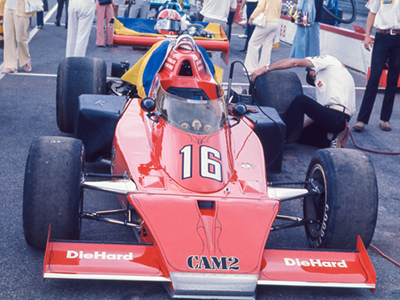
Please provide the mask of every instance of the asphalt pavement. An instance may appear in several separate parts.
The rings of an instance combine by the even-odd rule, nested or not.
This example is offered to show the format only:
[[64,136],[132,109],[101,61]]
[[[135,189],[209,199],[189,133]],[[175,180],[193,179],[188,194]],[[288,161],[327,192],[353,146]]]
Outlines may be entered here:
[[[66,30],[63,26],[57,27],[53,24],[55,15],[54,10],[55,0],[49,0],[51,11],[45,15],[46,24],[42,30],[35,29],[36,19],[32,18],[30,49],[33,71],[29,73],[20,72],[0,77],[0,160],[3,166],[0,173],[0,254],[0,299],[169,299],[168,294],[160,283],[75,280],[48,280],[42,282],[43,251],[32,249],[25,243],[22,226],[22,200],[25,165],[28,149],[33,138],[39,136],[65,135],[58,130],[56,123],[55,103],[57,66],[65,54]],[[400,156],[376,154],[364,152],[372,159],[376,174],[379,188],[379,210],[377,228],[371,244],[393,259],[400,262],[400,233],[399,229],[400,209],[400,179],[399,172]],[[377,274],[377,287],[375,293],[362,289],[346,289],[267,286],[258,288],[257,299],[400,299],[400,268],[385,258],[370,246],[368,252]],[[370,122],[362,134],[353,132],[355,142],[364,148],[396,152],[400,152],[400,92],[396,96],[396,101],[391,121],[393,131],[383,132],[378,125],[383,93],[379,92]],[[303,180],[310,160],[316,148],[294,144],[285,146],[282,173],[275,176],[277,180]],[[107,74],[110,75],[112,62],[128,61],[132,66],[145,52],[127,47],[100,48],[95,46],[95,27],[93,27],[86,56],[103,58],[107,64]],[[88,222],[83,223],[82,239],[129,241],[133,237],[130,231],[113,225]],[[271,233],[267,246],[307,248],[306,236],[303,228],[296,228],[281,232]],[[112,206],[117,207],[117,200],[113,195],[103,195],[90,191],[85,194],[85,207],[89,209],[100,209]],[[244,40],[237,36],[245,31],[243,27],[235,25],[231,42],[230,61],[243,61],[246,55],[238,51],[244,47]],[[355,80],[356,86],[357,108],[360,106],[366,83],[366,75],[350,70]],[[235,89],[240,91],[248,85],[241,68],[236,68],[233,79]],[[288,57],[291,47],[281,43],[280,47],[272,53],[272,62]],[[301,213],[302,209],[300,203],[282,204],[282,213]],[[315,93],[305,82],[305,70],[300,68],[295,70],[304,86],[304,92],[311,96]],[[87,165],[88,169],[94,172],[107,172],[108,166],[97,163]],[[224,66],[224,83],[228,81],[229,66]],[[352,141],[348,141],[347,148],[356,148]],[[2,64],[4,50],[0,49],[0,64]],[[355,184],[361,180],[363,173],[354,179]],[[350,125],[354,124],[356,118],[352,118]]]

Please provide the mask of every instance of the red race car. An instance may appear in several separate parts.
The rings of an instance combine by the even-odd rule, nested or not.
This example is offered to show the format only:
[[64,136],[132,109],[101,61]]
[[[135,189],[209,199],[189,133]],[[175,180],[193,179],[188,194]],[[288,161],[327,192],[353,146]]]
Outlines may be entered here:
[[[282,141],[273,135],[284,132],[285,126],[274,108],[259,106],[252,114],[243,102],[229,107],[220,84],[214,79],[212,64],[188,35],[174,41],[169,41],[166,54],[149,85],[138,91],[140,97],[130,90],[125,97],[102,95],[106,90],[105,64],[97,59],[66,57],[60,65],[57,83],[57,107],[58,125],[62,131],[71,132],[78,138],[60,137],[39,137],[32,142],[27,160],[24,186],[23,215],[24,234],[28,245],[45,250],[43,278],[53,278],[155,281],[164,283],[171,295],[176,298],[229,299],[254,299],[257,285],[278,285],[332,287],[375,288],[376,275],[365,248],[371,242],[376,224],[378,202],[376,177],[370,159],[356,150],[342,149],[319,149],[312,158],[304,182],[269,182],[266,176],[269,166],[273,166],[265,155],[272,148],[281,147]],[[79,241],[82,218],[132,227],[137,239],[134,243]],[[265,247],[270,232],[295,226],[304,226],[311,249],[273,249]],[[83,211],[84,191],[89,189],[116,194],[121,207],[91,212]],[[108,157],[111,167],[111,174],[89,174],[85,172],[85,161],[94,161]],[[294,217],[278,214],[287,200],[303,202],[304,216]],[[269,140],[261,137],[272,136]]]

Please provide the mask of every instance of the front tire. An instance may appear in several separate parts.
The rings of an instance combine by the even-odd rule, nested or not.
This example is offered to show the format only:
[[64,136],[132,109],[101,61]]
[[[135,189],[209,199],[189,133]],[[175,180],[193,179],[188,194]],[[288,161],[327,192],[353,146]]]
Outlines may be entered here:
[[41,249],[45,249],[49,227],[51,223],[51,230],[52,238],[61,239],[75,240],[79,239],[81,224],[80,214],[82,209],[83,193],[81,186],[84,168],[84,149],[82,141],[75,139],[63,137],[38,137],[32,143],[28,155],[25,173],[23,200],[23,228],[26,241],[30,246]]
[[374,168],[369,158],[360,151],[348,149],[322,149],[317,151],[310,162],[307,174],[307,180],[312,179],[315,185],[308,184],[306,188],[311,190],[316,188],[323,192],[318,196],[308,196],[304,198],[304,218],[317,220],[318,223],[309,224],[305,226],[307,236],[310,246],[316,248],[347,249],[355,249],[358,235],[360,235],[366,247],[370,244],[375,230],[378,208],[378,190]]

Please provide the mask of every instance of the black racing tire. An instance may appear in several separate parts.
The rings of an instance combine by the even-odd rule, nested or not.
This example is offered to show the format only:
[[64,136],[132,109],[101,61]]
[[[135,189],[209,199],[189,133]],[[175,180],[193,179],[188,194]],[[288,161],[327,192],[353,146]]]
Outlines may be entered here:
[[[274,71],[265,73],[255,79],[255,100],[257,105],[275,108],[279,115],[282,116],[285,112],[296,96],[304,94],[301,82],[299,78],[295,72],[288,70],[274,70]],[[298,124],[289,138],[285,143],[292,143],[297,141],[301,134],[303,128],[303,124]]]
[[83,200],[83,191],[81,187],[84,169],[84,147],[81,140],[64,137],[39,137],[32,142],[27,159],[25,174],[23,197],[23,228],[26,241],[30,246],[41,249],[45,249],[49,227],[51,223],[51,237],[55,239],[60,239],[75,240],[79,239],[81,224],[80,214],[82,210]]
[[57,125],[62,132],[73,133],[75,120],[77,115],[78,105],[79,104],[78,99],[81,94],[107,94],[106,63],[100,58],[74,57],[65,57],[58,66],[57,79],[56,102]]
[[282,115],[296,96],[303,94],[302,84],[296,73],[288,70],[274,70],[274,71],[265,73],[255,79],[255,102],[260,106],[266,106],[275,108],[280,115]]
[[[357,236],[361,236],[364,246],[368,247],[373,237],[377,220],[378,206],[378,188],[374,168],[369,158],[363,153],[357,150],[347,149],[321,149],[316,152],[311,161],[307,173],[307,181],[312,178],[322,192],[321,197],[313,196],[305,196],[303,204],[304,218],[318,220],[319,223],[307,224],[305,228],[310,247],[317,248],[344,249],[356,249]],[[312,185],[307,183],[306,188],[312,191]]]

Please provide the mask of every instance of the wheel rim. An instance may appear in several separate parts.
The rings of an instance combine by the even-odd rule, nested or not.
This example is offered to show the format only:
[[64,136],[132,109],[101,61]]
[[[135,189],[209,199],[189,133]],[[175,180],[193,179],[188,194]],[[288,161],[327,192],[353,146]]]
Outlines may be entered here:
[[312,247],[319,247],[322,243],[322,239],[325,235],[326,223],[328,218],[327,213],[329,209],[327,202],[327,190],[326,177],[322,166],[317,164],[318,165],[314,165],[310,172],[309,176],[309,180],[313,180],[313,184],[308,184],[307,187],[309,190],[313,190],[318,189],[320,193],[310,196],[304,197],[304,215],[306,219],[309,219],[315,221],[313,223],[306,225],[306,229],[308,237]]

